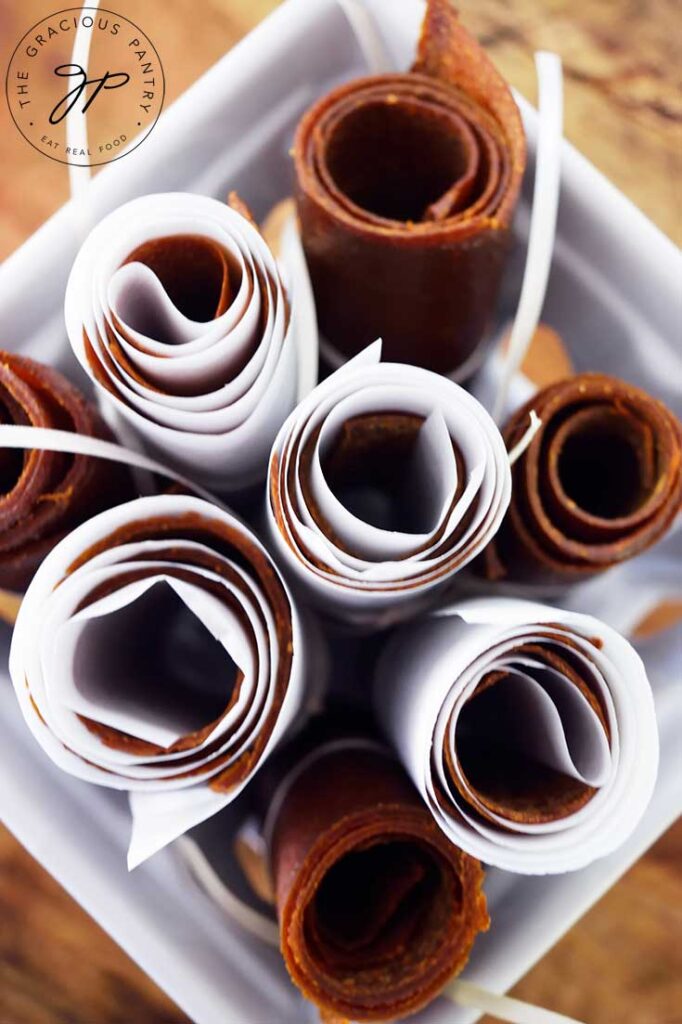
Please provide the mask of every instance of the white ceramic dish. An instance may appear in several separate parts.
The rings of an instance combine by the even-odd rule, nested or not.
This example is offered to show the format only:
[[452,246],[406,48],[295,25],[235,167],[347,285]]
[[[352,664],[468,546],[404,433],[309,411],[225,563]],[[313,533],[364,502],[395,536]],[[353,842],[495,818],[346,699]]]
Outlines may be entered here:
[[[355,37],[336,0],[289,0],[169,108],[146,143],[96,176],[85,209],[67,204],[0,268],[0,318],[3,345],[51,362],[78,376],[64,333],[62,307],[65,281],[85,226],[125,200],[146,192],[183,188],[220,196],[236,186],[259,216],[291,189],[289,149],[293,127],[304,107],[336,81],[362,73],[367,68]],[[0,810],[3,820],[31,852],[198,1024],[293,1024],[314,1017],[292,988],[276,952],[232,923],[223,909],[202,891],[172,847],[129,875],[124,864],[129,827],[127,807],[120,795],[91,787],[59,772],[38,750],[19,715],[8,677],[0,679]],[[557,242],[544,318],[564,334],[577,368],[611,371],[640,383],[680,412],[682,382],[680,260],[676,248],[574,150],[565,145]],[[529,879],[491,870],[487,885],[494,927],[478,941],[464,977],[496,991],[506,991],[591,906],[682,810],[679,780],[682,776],[682,630],[676,629],[643,644],[642,650],[654,689],[662,741],[661,770],[653,802],[631,841],[615,855],[571,875]],[[680,553],[680,533],[652,555],[600,582],[588,596],[594,613],[625,630],[634,622],[650,596],[679,586],[672,559]],[[365,4],[396,67],[409,65],[423,9],[417,0],[367,0]],[[440,999],[416,1019],[463,1024],[477,1015]],[[509,280],[501,317],[509,316],[523,253],[522,243]],[[535,114],[521,103],[532,151]],[[520,241],[527,221],[527,206],[517,219]]]

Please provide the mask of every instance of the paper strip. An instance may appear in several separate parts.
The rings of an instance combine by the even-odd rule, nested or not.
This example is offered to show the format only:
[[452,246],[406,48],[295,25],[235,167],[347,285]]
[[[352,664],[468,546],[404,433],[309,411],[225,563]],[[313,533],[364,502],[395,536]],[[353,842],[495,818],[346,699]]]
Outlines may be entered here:
[[[262,481],[273,438],[301,392],[316,374],[317,341],[315,316],[305,262],[290,231],[284,241],[282,253],[293,260],[285,287],[276,262],[258,230],[246,215],[214,199],[186,192],[143,196],[113,211],[94,228],[77,254],[67,285],[65,304],[66,327],[74,353],[104,401],[151,451],[213,491],[235,494]],[[305,376],[298,366],[298,351],[305,353]]]
[[174,470],[139,452],[99,438],[54,429],[8,424],[2,424],[0,428],[0,448],[5,448],[25,450],[36,449],[95,457],[123,464],[167,477],[212,503],[224,507],[218,498]]
[[552,260],[560,186],[562,125],[563,121],[562,73],[560,57],[552,53],[540,52],[535,56],[539,96],[538,136],[534,191],[526,263],[519,302],[510,337],[501,379],[493,408],[493,418],[499,422],[504,410],[510,381],[520,366],[539,322]]
[[461,979],[457,979],[449,985],[444,994],[459,1006],[472,1007],[509,1024],[582,1024],[582,1022],[558,1013],[535,1006],[507,996],[494,993]]

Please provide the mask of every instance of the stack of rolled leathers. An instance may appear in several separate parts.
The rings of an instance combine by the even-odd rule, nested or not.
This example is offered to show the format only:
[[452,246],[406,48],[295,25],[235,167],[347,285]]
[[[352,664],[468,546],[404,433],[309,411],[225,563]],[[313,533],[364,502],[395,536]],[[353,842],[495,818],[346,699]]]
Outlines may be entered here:
[[[257,824],[252,852],[276,902],[282,953],[293,981],[329,1022],[394,1020],[424,1008],[465,965],[477,933],[489,927],[481,862],[527,875],[578,870],[624,843],[647,809],[657,776],[658,736],[653,698],[642,662],[626,640],[594,617],[499,596],[500,580],[552,590],[587,579],[643,551],[669,530],[682,504],[682,428],[673,414],[634,385],[599,374],[580,374],[542,389],[500,430],[479,400],[458,384],[483,361],[527,158],[520,115],[509,89],[446,0],[429,0],[413,69],[346,82],[316,102],[298,124],[293,151],[299,224],[331,374],[314,387],[317,341],[311,291],[294,224],[295,258],[284,238],[279,264],[242,202],[184,193],[142,196],[103,217],[80,248],[66,290],[66,326],[71,346],[120,442],[148,450],[174,479],[207,491],[136,498],[129,471],[111,462],[41,450],[0,449],[0,589],[26,590],[11,640],[10,671],[20,710],[37,742],[58,767],[79,779],[127,793],[132,813],[131,868],[222,810],[229,820],[220,854]],[[5,422],[112,438],[96,410],[56,372],[14,355],[0,357],[0,414]],[[258,491],[266,508],[243,505],[272,549],[212,494],[240,501]],[[302,603],[311,607],[329,644],[318,666],[317,625],[302,625]],[[308,716],[322,708],[330,729],[308,730]],[[477,600],[460,600],[472,586],[489,592]],[[537,433],[528,430],[532,410],[541,422]],[[20,437],[5,427],[7,446]]]
[[[18,592],[25,590],[45,555],[74,527],[99,511],[133,497],[135,491],[129,471],[116,464],[85,456],[36,449],[24,451],[0,447],[0,589]],[[96,409],[57,371],[27,358],[0,351],[0,416],[3,423],[67,431],[108,440],[114,439]]]
[[489,925],[480,863],[450,843],[438,828],[403,771],[388,750],[369,738],[346,737],[324,742],[293,760],[271,795],[264,833],[273,880],[283,956],[290,974],[303,993],[320,1007],[325,1020],[390,1021],[417,1011],[433,999],[466,962],[476,934]]
[[488,578],[562,586],[588,579],[642,552],[663,536],[682,509],[682,425],[664,405],[633,384],[601,374],[583,373],[544,388],[514,414],[502,433],[510,450],[527,429],[529,410],[534,409],[543,424],[529,446],[513,467],[511,503],[501,528],[483,556],[483,570]]
[[518,108],[504,80],[474,39],[463,29],[449,0],[429,0],[415,64],[409,73],[372,76],[343,84],[316,103],[300,121],[294,145],[298,210],[303,243],[311,275],[321,333],[341,360],[356,353],[377,337],[383,337],[387,360],[415,363],[439,372],[466,374],[483,355],[481,342],[490,323],[511,238],[510,229],[526,162],[525,138]]

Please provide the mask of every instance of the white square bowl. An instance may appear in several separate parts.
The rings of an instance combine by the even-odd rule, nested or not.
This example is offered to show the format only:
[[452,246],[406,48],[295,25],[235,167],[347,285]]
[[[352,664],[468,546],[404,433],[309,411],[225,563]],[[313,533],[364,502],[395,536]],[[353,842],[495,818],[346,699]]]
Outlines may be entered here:
[[[0,267],[0,319],[3,345],[76,373],[63,326],[62,307],[65,282],[84,228],[120,203],[147,192],[181,189],[223,196],[236,187],[260,217],[292,188],[292,169],[288,152],[296,120],[311,101],[338,81],[367,71],[358,43],[336,0],[289,0],[209,71],[164,114],[148,141],[123,160],[110,165],[93,181],[85,208],[67,204]],[[124,864],[129,828],[127,805],[123,796],[85,784],[58,771],[37,748],[22,720],[6,673],[0,682],[0,814],[21,842],[198,1024],[295,1024],[311,1014],[290,984],[277,953],[241,932],[197,886],[172,847],[129,875]],[[628,377],[680,410],[682,297],[680,257],[677,248],[569,145],[565,144],[557,241],[544,316],[564,336],[577,369],[596,369]],[[634,835],[618,853],[574,874],[531,879],[491,870],[486,884],[493,923],[489,933],[479,938],[464,977],[500,993],[513,985],[649,846],[682,811],[682,702],[682,630],[677,628],[640,646],[655,692],[662,747],[660,775],[652,804]],[[396,67],[409,66],[424,7],[416,0],[365,0],[365,5]],[[464,1024],[478,1015],[440,999],[416,1020]],[[531,165],[517,226],[519,243],[509,278],[509,303],[499,316],[508,316],[522,260]],[[623,609],[616,576],[610,577],[602,598],[607,621],[632,619],[632,608]],[[532,155],[535,131],[535,111],[520,99]]]

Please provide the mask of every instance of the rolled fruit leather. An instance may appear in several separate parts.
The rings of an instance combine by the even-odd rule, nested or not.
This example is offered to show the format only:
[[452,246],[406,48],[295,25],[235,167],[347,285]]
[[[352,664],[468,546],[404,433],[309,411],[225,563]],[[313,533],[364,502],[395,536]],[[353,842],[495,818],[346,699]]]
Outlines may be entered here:
[[298,380],[298,343],[315,350],[317,341],[303,288],[285,285],[280,268],[240,197],[231,192],[227,204],[199,194],[174,192],[138,197],[113,210],[94,227],[81,247],[72,268],[65,295],[65,318],[70,342],[76,356],[112,416],[161,461],[234,504],[240,496],[256,491],[265,475],[270,449],[278,428],[295,405]]
[[644,551],[662,538],[682,509],[682,427],[676,416],[662,403],[631,383],[598,373],[582,373],[543,388],[511,417],[502,434],[510,450],[527,429],[530,410],[534,409],[543,424],[529,446],[512,468],[512,498],[501,528],[486,549],[478,566],[489,579],[562,586],[586,580]]
[[275,778],[272,768],[263,777],[272,789],[263,832],[273,880],[283,957],[292,979],[306,997],[317,1005],[325,1022],[395,1020],[426,1006],[466,964],[476,933],[489,927],[481,864],[446,840],[393,755],[367,734],[355,734],[323,740],[316,747],[302,738],[284,773]]
[[554,874],[578,869],[616,850],[628,838],[645,812],[654,789],[658,763],[658,734],[652,693],[641,658],[621,635],[594,617],[541,604],[496,596],[454,603],[394,631],[384,648],[375,673],[374,699],[377,717],[434,817],[449,840],[492,866],[524,874]]
[[[90,457],[35,449],[26,451],[1,448],[0,456],[0,590],[22,593],[45,556],[69,530],[96,513],[134,497],[135,489],[129,471],[118,464]],[[31,359],[3,351],[0,355],[0,419],[2,423],[62,430],[109,440],[113,437],[94,406],[58,372]]]
[[482,552],[499,527],[509,502],[511,479],[508,455],[495,422],[473,396],[449,379],[420,368],[381,362],[380,342],[375,342],[315,388],[284,423],[272,449],[266,506],[267,526],[274,550],[300,586],[301,594],[316,610],[361,629],[380,627],[407,617],[433,601],[455,575]]
[[298,210],[303,244],[311,275],[321,333],[341,360],[357,353],[377,337],[383,337],[385,359],[416,364],[443,373],[458,371],[460,378],[473,370],[484,353],[480,347],[492,316],[511,239],[510,229],[526,163],[526,144],[519,111],[507,85],[478,44],[463,28],[449,0],[429,0],[415,62],[410,71],[365,77],[339,86],[309,109],[300,122],[294,144]]
[[133,828],[128,860],[131,868],[235,799],[301,712],[305,686],[304,665],[307,654],[295,603],[268,553],[248,527],[227,510],[186,494],[164,494],[142,498],[109,509],[72,530],[43,562],[24,597],[13,633],[9,668],[22,713],[37,742],[58,767],[79,779],[130,793]]

